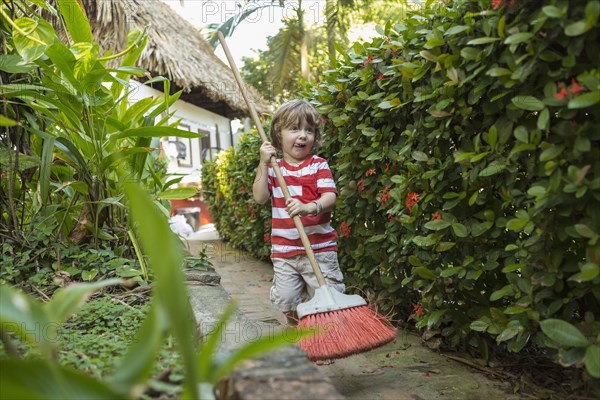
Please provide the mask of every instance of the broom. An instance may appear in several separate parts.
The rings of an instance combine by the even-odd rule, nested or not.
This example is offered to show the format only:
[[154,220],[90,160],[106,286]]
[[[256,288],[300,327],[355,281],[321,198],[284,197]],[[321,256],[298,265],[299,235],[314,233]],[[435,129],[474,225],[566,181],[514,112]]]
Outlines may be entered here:
[[[327,284],[317,263],[311,246],[299,216],[294,216],[293,220],[319,285],[312,299],[305,303],[298,305],[299,328],[318,329],[318,334],[300,341],[299,346],[306,351],[309,359],[313,361],[334,359],[341,358],[367,351],[385,344],[395,339],[396,335],[396,330],[389,321],[369,308],[366,301],[360,296],[342,294],[333,287]],[[262,140],[268,141],[253,104],[248,99],[241,78],[230,51],[222,34],[218,32],[217,34],[238,85]],[[275,157],[273,155],[271,161],[277,179],[286,200],[291,198],[290,194]]]

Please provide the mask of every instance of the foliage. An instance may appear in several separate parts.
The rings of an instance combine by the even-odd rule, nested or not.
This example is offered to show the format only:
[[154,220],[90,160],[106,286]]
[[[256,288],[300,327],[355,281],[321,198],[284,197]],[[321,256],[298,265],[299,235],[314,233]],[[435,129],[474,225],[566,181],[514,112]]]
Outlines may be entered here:
[[599,1],[578,2],[555,0],[542,7],[535,1],[466,1],[411,12],[402,24],[389,23],[371,43],[355,44],[311,94],[327,120],[327,148],[340,193],[336,216],[341,229],[340,260],[351,283],[372,289],[387,305],[413,314],[419,328],[439,328],[452,347],[467,342],[487,356],[487,336],[514,353],[529,345],[545,348],[566,366],[584,366],[588,374],[599,379],[600,291],[600,131],[599,127],[600,77],[597,61]]
[[216,227],[223,239],[230,240],[233,245],[247,251],[258,258],[267,259],[270,254],[271,211],[269,205],[259,205],[253,200],[252,187],[256,173],[256,167],[259,162],[259,149],[262,142],[256,131],[241,136],[237,146],[221,152],[216,160],[203,164],[202,182],[206,197]]
[[[99,249],[101,241],[117,247],[119,242],[129,242],[126,212],[122,203],[124,179],[117,172],[127,164],[132,172],[127,179],[141,182],[155,193],[164,192],[171,182],[165,183],[164,168],[149,156],[154,150],[152,138],[165,135],[191,135],[167,125],[168,118],[156,121],[178,97],[179,93],[162,97],[142,99],[133,105],[129,105],[130,77],[143,75],[144,70],[133,66],[145,46],[146,36],[139,30],[130,32],[126,49],[117,54],[100,55],[98,44],[91,41],[89,23],[77,2],[58,1],[58,11],[67,13],[64,17],[42,2],[35,2],[57,21],[64,21],[67,38],[64,43],[53,26],[39,15],[31,2],[13,1],[10,6],[3,4],[0,9],[3,17],[0,24],[4,53],[0,55],[0,96],[2,100],[2,130],[0,148],[0,164],[2,171],[0,186],[0,200],[3,211],[0,217],[0,235],[22,251],[29,250],[29,238],[38,234],[36,230],[42,221],[49,241],[55,243],[68,239],[77,244],[91,241]],[[116,58],[120,60],[118,67],[110,68],[107,63]],[[154,80],[163,80],[168,90],[168,81],[159,77]],[[53,246],[47,246],[46,251],[53,252]]]
[[[127,186],[127,195],[133,220],[156,276],[156,283],[148,312],[127,352],[119,361],[113,373],[101,380],[59,364],[54,356],[57,352],[56,333],[59,326],[81,308],[87,296],[97,289],[118,283],[116,279],[89,284],[74,284],[57,292],[49,302],[43,305],[31,297],[6,285],[0,286],[0,326],[3,332],[2,340],[10,358],[0,359],[0,367],[3,371],[0,381],[0,393],[3,398],[137,398],[148,383],[148,378],[166,335],[172,335],[175,340],[177,353],[181,358],[184,378],[184,398],[213,398],[212,387],[230,373],[240,362],[278,347],[290,343],[290,333],[286,330],[238,347],[218,360],[215,353],[224,328],[235,310],[234,305],[230,305],[204,342],[199,341],[181,266],[181,247],[176,236],[171,232],[164,216],[140,186],[132,183]],[[27,359],[20,359],[9,333],[36,347],[40,356]],[[298,340],[307,336],[310,332],[301,332],[292,336]],[[103,323],[93,320],[94,329],[101,330]],[[115,320],[106,320],[104,324],[109,325]],[[86,316],[80,321],[85,324]]]

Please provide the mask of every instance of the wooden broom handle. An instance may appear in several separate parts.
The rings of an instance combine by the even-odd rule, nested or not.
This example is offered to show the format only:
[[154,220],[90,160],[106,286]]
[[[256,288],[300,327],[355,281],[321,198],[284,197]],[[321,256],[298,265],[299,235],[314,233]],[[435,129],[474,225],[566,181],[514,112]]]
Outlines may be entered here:
[[[269,141],[264,131],[260,120],[253,104],[248,99],[247,94],[242,82],[243,82],[224,37],[221,32],[217,32],[217,35],[234,75],[240,90],[249,110],[261,138],[264,142]],[[326,284],[322,273],[318,265],[313,251],[301,221],[300,217],[296,215],[293,219],[301,240],[314,273],[320,286],[324,286]],[[271,161],[274,171],[286,201],[291,198],[291,196],[280,169],[275,156],[271,156]]]

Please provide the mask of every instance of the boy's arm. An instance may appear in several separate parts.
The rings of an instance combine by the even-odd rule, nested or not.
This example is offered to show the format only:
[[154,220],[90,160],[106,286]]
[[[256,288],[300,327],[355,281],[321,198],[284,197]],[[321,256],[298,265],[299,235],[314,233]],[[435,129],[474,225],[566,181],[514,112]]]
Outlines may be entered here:
[[[336,199],[336,194],[332,192],[324,192],[318,200],[321,205],[321,209],[322,207],[321,213],[324,213],[330,211],[335,207]],[[316,208],[316,204],[312,204]]]
[[253,194],[254,198],[257,203],[262,204],[266,203],[270,198],[270,192],[268,188],[268,164],[261,162],[257,168],[256,175],[253,185]]

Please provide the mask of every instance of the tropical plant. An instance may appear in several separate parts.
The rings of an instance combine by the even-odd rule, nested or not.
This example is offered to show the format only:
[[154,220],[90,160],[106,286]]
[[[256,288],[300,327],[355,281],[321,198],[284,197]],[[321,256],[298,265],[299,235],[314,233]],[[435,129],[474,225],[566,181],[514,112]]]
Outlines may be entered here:
[[[116,54],[99,55],[99,44],[93,43],[89,23],[78,2],[57,1],[59,14],[46,4],[15,1],[0,6],[4,55],[0,55],[0,95],[3,101],[0,161],[3,171],[0,187],[3,210],[0,226],[3,239],[23,248],[28,247],[28,238],[41,223],[52,228],[48,235],[55,241],[68,237],[76,245],[91,240],[98,247],[101,241],[129,241],[126,213],[122,203],[124,178],[116,173],[121,165],[128,164],[132,172],[126,179],[143,182],[157,194],[165,195],[165,178],[162,167],[148,156],[154,149],[151,145],[152,138],[167,135],[190,136],[191,132],[184,132],[170,126],[168,108],[181,94],[169,95],[169,82],[161,77],[153,79],[163,81],[166,88],[164,97],[142,99],[133,105],[129,105],[130,77],[143,74],[144,70],[133,66],[145,46],[146,39],[142,31],[130,31],[126,49]],[[63,21],[70,45],[63,43],[54,28],[38,11]],[[108,61],[120,59],[120,66],[113,68],[107,66]],[[57,249],[50,245],[46,249],[50,255]]]
[[[311,333],[284,330],[238,347],[223,357],[217,358],[216,350],[223,330],[235,309],[233,304],[226,310],[212,332],[202,342],[198,337],[181,265],[183,261],[180,241],[170,230],[165,217],[153,201],[137,183],[127,183],[126,188],[130,213],[156,278],[150,309],[133,342],[113,374],[102,381],[59,364],[56,359],[59,343],[55,342],[57,328],[82,306],[87,296],[94,291],[121,282],[117,280],[102,281],[91,284],[74,284],[57,292],[47,304],[41,304],[32,297],[5,285],[0,285],[0,336],[9,357],[0,359],[0,394],[2,398],[21,399],[54,399],[104,398],[109,399],[138,398],[147,385],[148,377],[165,337],[170,334],[175,338],[178,351],[182,359],[184,374],[184,398],[213,399],[213,386],[224,378],[241,362],[274,349],[305,337]],[[36,346],[40,356],[21,360],[11,335]]]

